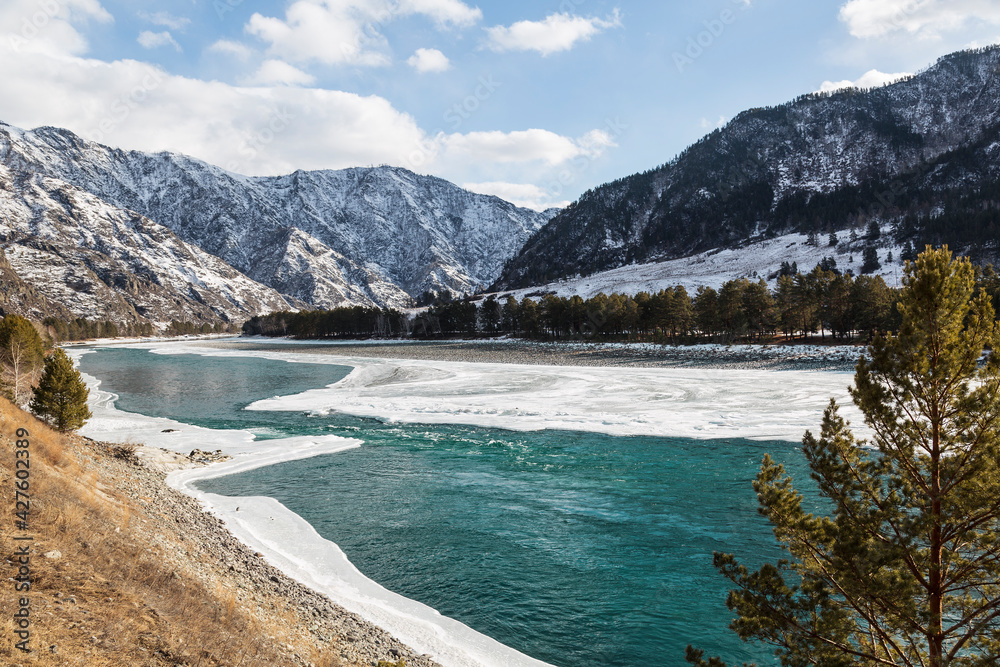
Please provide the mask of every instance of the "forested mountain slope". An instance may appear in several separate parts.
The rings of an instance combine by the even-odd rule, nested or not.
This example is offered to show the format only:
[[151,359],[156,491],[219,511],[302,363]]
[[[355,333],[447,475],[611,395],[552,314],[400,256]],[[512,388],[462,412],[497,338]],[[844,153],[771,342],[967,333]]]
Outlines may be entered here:
[[1000,46],[951,54],[916,76],[882,88],[807,95],[784,105],[745,111],[662,167],[606,184],[589,192],[554,218],[506,266],[496,288],[524,287],[628,265],[683,257],[715,248],[731,248],[793,232],[822,234],[851,228],[862,234],[872,221],[892,228],[896,244],[919,247],[926,243],[948,243],[957,249],[985,260],[996,258],[1000,216]]

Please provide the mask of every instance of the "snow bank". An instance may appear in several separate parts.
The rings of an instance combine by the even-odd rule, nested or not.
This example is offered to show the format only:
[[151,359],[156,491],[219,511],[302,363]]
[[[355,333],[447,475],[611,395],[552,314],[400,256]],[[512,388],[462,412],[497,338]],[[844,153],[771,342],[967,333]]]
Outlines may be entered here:
[[[744,277],[754,280],[765,279],[778,270],[783,262],[796,263],[801,272],[809,272],[826,257],[833,257],[841,271],[851,270],[856,276],[861,273],[864,241],[847,242],[847,232],[839,232],[842,242],[837,247],[828,247],[826,236],[821,236],[817,246],[808,245],[808,236],[795,233],[756,242],[737,249],[716,249],[685,258],[645,264],[628,265],[584,277],[567,279],[541,286],[515,290],[509,293],[520,299],[528,294],[553,292],[562,297],[580,296],[587,299],[601,292],[634,295],[641,291],[652,293],[679,285],[684,286],[692,296],[698,287],[705,286],[717,289],[728,280]],[[882,266],[875,274],[881,275],[889,286],[898,286],[903,275],[902,266],[897,262],[904,248],[887,241],[877,249]],[[891,252],[896,261],[890,263],[887,258]],[[883,238],[887,237],[889,230],[887,226],[883,231]],[[768,285],[773,289],[776,283],[772,280]]]

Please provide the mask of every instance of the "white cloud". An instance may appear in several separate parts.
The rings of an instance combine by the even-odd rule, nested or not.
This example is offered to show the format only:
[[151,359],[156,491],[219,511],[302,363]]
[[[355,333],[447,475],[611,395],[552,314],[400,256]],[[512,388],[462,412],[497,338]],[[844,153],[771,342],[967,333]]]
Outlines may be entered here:
[[420,14],[428,16],[440,25],[444,26],[451,25],[459,27],[470,27],[482,19],[482,13],[480,9],[471,7],[458,0],[400,0],[397,10],[402,14]]
[[[237,85],[173,75],[154,65],[133,60],[107,62],[75,55],[86,43],[73,26],[77,22],[111,17],[92,12],[55,20],[46,26],[47,36],[35,35],[29,46],[0,38],[0,60],[4,65],[4,95],[0,96],[0,120],[28,129],[44,125],[68,128],[85,138],[128,149],[180,152],[236,172],[251,175],[287,174],[299,169],[334,169],[371,164],[392,164],[459,182],[535,184],[535,190],[520,190],[519,200],[539,208],[564,204],[596,160],[615,144],[610,133],[595,130],[575,139],[537,128],[518,132],[439,133],[431,137],[414,119],[381,97],[305,87],[308,75],[284,63],[261,66],[254,85]],[[0,5],[0,35],[20,23],[20,17],[7,11],[11,5]],[[240,51],[218,43],[209,50]],[[82,0],[82,6],[100,7]]]
[[604,30],[622,26],[618,10],[605,20],[597,18],[588,18],[562,13],[554,14],[539,22],[525,21],[518,22],[508,27],[498,26],[487,29],[487,47],[495,52],[518,51],[536,51],[545,56],[558,52],[570,50],[579,42],[587,41]]
[[178,52],[182,52],[182,48],[168,31],[157,33],[150,31],[142,31],[137,40],[140,45],[147,49],[153,49],[165,46],[173,46]]
[[138,13],[140,18],[155,25],[162,26],[177,31],[182,31],[191,24],[191,19],[184,17],[176,17],[164,11],[154,13],[142,12]]
[[550,193],[537,185],[516,183],[498,182],[486,182],[484,183],[465,183],[460,186],[475,193],[497,196],[518,206],[538,211],[544,211],[550,208],[564,208],[572,202],[567,200],[553,201]]
[[476,23],[482,15],[480,10],[471,8],[458,0],[402,0],[394,5],[370,0],[296,0],[288,8],[284,19],[254,14],[244,29],[268,44],[269,53],[290,62],[300,63],[313,61],[328,65],[353,65],[376,66],[388,64],[387,43],[378,28],[402,16],[421,15],[429,17],[442,27],[463,27]]
[[520,163],[537,162],[551,166],[563,164],[579,157],[596,158],[614,143],[606,132],[598,130],[593,131],[576,140],[543,129],[530,129],[524,131],[504,132],[496,131],[446,135],[441,140],[444,147],[453,157],[465,157],[499,163]]
[[277,60],[265,60],[257,72],[246,82],[253,85],[265,86],[274,85],[293,85],[297,86],[310,85],[315,82],[315,78],[307,73],[302,71],[287,63]]
[[841,8],[840,18],[847,26],[853,36],[864,39],[881,37],[901,31],[919,37],[936,39],[947,33],[967,29],[970,25],[981,24],[1000,25],[1000,4],[994,0],[850,0]]
[[60,2],[40,3],[35,0],[3,0],[0,4],[0,43],[16,53],[69,54],[81,54],[86,52],[89,46],[87,41],[72,24],[89,22],[110,23],[115,20],[97,0],[64,0]]
[[848,88],[866,89],[880,87],[903,79],[913,75],[909,73],[884,73],[874,69],[867,72],[858,79],[854,81],[846,80],[836,82],[832,81],[824,81],[818,92],[832,92]]
[[447,71],[451,66],[449,59],[440,51],[436,49],[419,48],[406,62],[420,73],[437,73]]
[[241,60],[247,60],[252,54],[251,49],[242,43],[230,40],[221,39],[207,48],[207,52],[217,53],[235,57]]
[[720,115],[717,121],[713,123],[706,118],[701,118],[700,125],[702,129],[716,129],[724,127],[728,120],[725,116]]
[[246,31],[269,44],[269,53],[293,62],[315,61],[328,65],[349,64],[374,66],[388,64],[388,59],[383,52],[384,40],[376,34],[366,34],[365,23],[378,20],[382,16],[374,5],[352,0],[329,0],[325,2],[315,2],[311,0],[299,0],[287,8],[285,20],[254,14],[246,27]]

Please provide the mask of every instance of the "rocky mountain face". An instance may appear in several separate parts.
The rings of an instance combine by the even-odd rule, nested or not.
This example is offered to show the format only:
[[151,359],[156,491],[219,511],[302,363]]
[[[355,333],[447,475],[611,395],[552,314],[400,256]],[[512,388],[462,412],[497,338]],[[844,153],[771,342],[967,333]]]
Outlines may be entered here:
[[38,318],[52,316],[64,319],[74,317],[121,322],[168,322],[173,320],[199,322],[238,321],[257,313],[293,307],[295,302],[245,276],[221,260],[178,238],[168,229],[136,213],[118,208],[63,181],[38,174],[14,171],[0,163],[0,245],[5,253],[0,264],[0,306],[7,312],[17,312]]
[[51,316],[66,320],[74,318],[73,313],[60,304],[51,302],[33,286],[24,281],[14,269],[4,253],[0,249],[0,316],[9,313],[19,314],[38,321]]
[[[86,141],[65,130],[42,128],[28,133],[0,123],[0,165],[14,182],[13,195],[23,197],[26,184],[31,182],[35,198],[63,202],[51,189],[73,191],[82,216],[90,215],[74,234],[82,234],[95,219],[107,221],[102,230],[89,233],[108,244],[114,225],[130,229],[137,247],[153,248],[146,234],[149,229],[187,246],[200,262],[213,258],[256,287],[256,305],[243,298],[247,308],[268,308],[280,301],[327,308],[346,305],[406,306],[426,290],[470,292],[497,279],[504,261],[515,254],[531,234],[539,230],[552,215],[522,209],[497,198],[471,193],[443,180],[388,167],[298,173],[274,178],[250,178],[233,174],[194,159],[170,153],[153,154],[118,150]],[[26,201],[13,219],[4,214],[1,227],[29,235],[38,227],[36,210],[28,218]],[[192,258],[176,255],[169,271],[182,276]],[[51,234],[58,234],[54,224],[45,229]],[[18,253],[8,251],[13,264]]]
[[862,233],[872,221],[893,226],[897,242],[921,248],[923,243],[944,243],[985,259],[997,258],[1000,227],[1000,46],[948,55],[925,71],[905,81],[866,91],[851,89],[831,94],[810,94],[778,107],[748,110],[659,168],[593,189],[550,221],[506,266],[496,288],[524,287],[628,265],[683,257],[717,248],[730,248],[791,232],[822,234],[852,228]]

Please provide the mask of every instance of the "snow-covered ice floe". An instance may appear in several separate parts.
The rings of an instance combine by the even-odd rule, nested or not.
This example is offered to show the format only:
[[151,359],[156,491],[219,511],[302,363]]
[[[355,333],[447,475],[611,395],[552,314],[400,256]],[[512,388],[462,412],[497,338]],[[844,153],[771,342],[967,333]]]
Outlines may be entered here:
[[[91,391],[90,406],[94,416],[80,433],[96,440],[139,443],[185,453],[195,449],[220,449],[233,459],[204,467],[179,470],[166,476],[168,485],[203,502],[207,511],[221,518],[235,537],[254,550],[262,553],[268,562],[296,580],[387,631],[419,653],[428,653],[444,667],[550,667],[418,602],[389,591],[363,575],[336,544],[320,536],[310,524],[276,500],[268,497],[230,497],[202,492],[195,487],[197,482],[283,462],[340,452],[362,446],[361,440],[336,436],[301,437],[255,442],[252,432],[206,429],[167,419],[122,412],[115,408],[116,395],[101,390],[99,379],[83,375]],[[196,351],[179,346],[160,351],[187,353]],[[70,355],[78,359],[86,350],[71,350]],[[135,347],[163,347],[146,343]],[[324,363],[333,363],[328,356]]]
[[846,417],[862,427],[860,413],[852,406],[848,390],[854,376],[851,372],[815,371],[738,370],[711,368],[622,368],[521,365],[410,360],[382,360],[338,356],[339,362],[355,367],[347,378],[331,386],[291,396],[255,401],[248,409],[267,411],[294,411],[318,414],[336,412],[408,423],[461,424],[517,430],[573,430],[622,436],[643,435],[705,439],[726,438],[799,441],[806,429],[818,431],[824,407],[835,397]]
[[[463,424],[519,430],[558,429],[629,435],[798,441],[806,429],[818,430],[822,413],[831,397],[838,399],[846,417],[862,425],[846,391],[853,377],[850,372],[747,370],[700,368],[625,368],[546,366],[357,358],[287,351],[214,350],[189,342],[132,344],[160,354],[197,354],[220,357],[262,357],[292,362],[346,365],[355,369],[343,380],[326,388],[255,402],[250,409],[318,413],[340,412],[392,421],[434,424]],[[422,604],[390,592],[357,571],[337,545],[321,537],[308,523],[272,498],[234,498],[199,492],[195,482],[285,461],[338,452],[363,445],[362,441],[334,436],[302,437],[256,442],[251,432],[204,429],[170,420],[120,412],[114,407],[115,395],[102,391],[96,378],[84,376],[91,388],[91,408],[95,416],[81,432],[94,439],[138,442],[186,453],[193,449],[221,449],[234,459],[206,467],[170,473],[167,484],[199,499],[244,543],[265,555],[269,562],[300,582],[392,633],[417,651],[430,654],[445,667],[545,667],[545,663],[526,656]],[[86,350],[71,350],[77,358]]]

